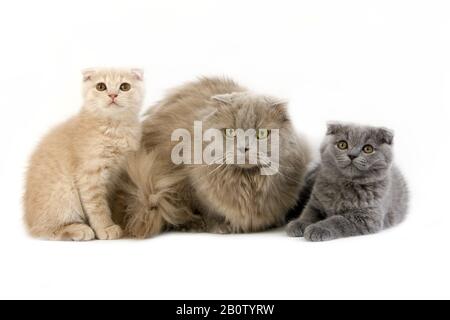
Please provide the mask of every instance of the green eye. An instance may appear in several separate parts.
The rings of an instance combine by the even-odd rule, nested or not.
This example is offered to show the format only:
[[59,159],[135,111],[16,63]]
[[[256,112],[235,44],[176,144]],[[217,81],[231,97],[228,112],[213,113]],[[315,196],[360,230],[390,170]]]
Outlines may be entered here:
[[225,129],[224,132],[226,137],[230,138],[234,138],[236,135],[236,130],[232,129]]
[[363,147],[363,149],[364,153],[369,154],[373,153],[374,151],[374,147],[371,145],[367,145]]
[[348,148],[348,143],[345,141],[339,141],[337,145],[337,147],[341,150],[347,150]]
[[128,83],[122,83],[120,86],[120,90],[123,91],[129,91],[131,89],[131,85]]
[[107,87],[105,83],[99,83],[96,85],[96,89],[99,91],[104,91],[108,88]]
[[260,140],[267,139],[270,134],[270,130],[266,129],[259,129],[257,134],[257,138]]

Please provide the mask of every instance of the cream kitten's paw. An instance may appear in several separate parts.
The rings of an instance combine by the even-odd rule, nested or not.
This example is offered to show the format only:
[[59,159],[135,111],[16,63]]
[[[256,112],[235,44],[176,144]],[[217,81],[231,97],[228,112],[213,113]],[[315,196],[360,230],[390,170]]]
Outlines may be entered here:
[[96,232],[97,238],[100,240],[114,240],[119,239],[123,236],[123,232],[120,226],[116,225],[112,225],[112,226],[102,229],[97,229]]
[[88,225],[82,224],[73,224],[66,226],[57,232],[56,237],[58,240],[69,241],[87,241],[94,240],[95,238],[95,234],[93,230]]

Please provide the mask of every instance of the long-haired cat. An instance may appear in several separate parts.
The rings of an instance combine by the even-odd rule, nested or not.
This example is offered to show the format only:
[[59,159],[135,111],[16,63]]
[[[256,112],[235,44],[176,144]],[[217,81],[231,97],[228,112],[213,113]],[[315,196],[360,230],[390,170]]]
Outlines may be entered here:
[[[285,103],[270,97],[254,94],[230,80],[214,78],[205,78],[176,89],[160,103],[149,111],[148,116],[143,124],[142,149],[128,164],[128,174],[123,185],[122,201],[125,214],[124,223],[129,234],[136,237],[148,237],[159,233],[168,228],[197,229],[220,233],[241,232],[252,232],[283,225],[286,212],[295,205],[305,169],[310,159],[309,150],[304,140],[297,135],[288,116]],[[254,129],[260,139],[269,139],[270,132],[279,130],[279,159],[276,164],[278,171],[271,175],[261,175],[261,169],[268,161],[267,157],[258,151],[258,163],[233,164],[221,163],[173,164],[171,156],[174,147],[178,142],[171,141],[171,134],[178,129],[186,129],[194,137],[194,121],[202,122],[203,130],[216,129],[223,133],[224,142],[228,139],[232,140],[237,129]],[[253,146],[249,145],[241,150],[248,159],[248,150]],[[225,160],[228,154],[219,156],[220,160]]]
[[323,241],[352,236],[374,233],[399,223],[404,219],[407,213],[408,201],[408,189],[402,174],[393,162],[393,132],[384,128],[334,123],[329,125],[327,135],[321,147],[321,164],[308,172],[303,194],[310,194],[308,203],[298,219],[290,222],[286,229],[289,236],[300,237],[304,236],[307,241]]
[[83,72],[83,90],[84,104],[79,114],[52,130],[41,142],[31,158],[26,179],[26,191],[24,196],[25,222],[32,236],[53,240],[72,240],[76,241],[91,240],[96,237],[103,240],[120,238],[123,230],[113,222],[108,201],[108,197],[114,185],[127,153],[139,149],[141,134],[139,115],[144,96],[143,79],[143,71],[136,69],[91,69]]

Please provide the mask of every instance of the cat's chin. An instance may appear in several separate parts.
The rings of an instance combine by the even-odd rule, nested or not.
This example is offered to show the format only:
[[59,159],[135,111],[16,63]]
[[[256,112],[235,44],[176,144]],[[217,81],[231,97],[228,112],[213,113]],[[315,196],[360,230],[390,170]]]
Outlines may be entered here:
[[236,165],[236,166],[242,169],[255,169],[259,168],[259,166],[254,164],[240,164]]
[[358,181],[362,180],[367,182],[368,181],[373,181],[377,180],[381,177],[385,177],[385,171],[381,172],[382,171],[375,171],[367,169],[360,169],[356,166],[352,165],[350,166],[349,166],[344,169],[340,169],[339,172],[344,178],[349,179],[354,181]]
[[344,167],[339,168],[339,173],[346,177],[351,178],[359,176],[364,173],[358,168],[352,164],[349,165]]
[[244,174],[252,176],[256,176],[261,175],[261,166],[257,165],[245,164],[243,165],[235,165],[235,170],[238,170],[240,174]]
[[122,108],[122,106],[116,103],[111,103],[107,105],[106,108]]

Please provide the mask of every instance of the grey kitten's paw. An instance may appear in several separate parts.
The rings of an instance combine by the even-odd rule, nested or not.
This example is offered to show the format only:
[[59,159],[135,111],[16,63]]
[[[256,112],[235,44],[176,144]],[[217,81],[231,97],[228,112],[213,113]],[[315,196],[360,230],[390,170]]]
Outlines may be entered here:
[[102,229],[96,230],[96,234],[98,239],[101,240],[114,240],[122,238],[123,234],[123,232],[120,226],[116,225],[112,225],[112,226]]
[[287,235],[291,237],[303,237],[304,235],[305,229],[310,225],[298,220],[294,220],[289,223],[286,228]]
[[315,225],[311,225],[306,228],[306,229],[304,233],[304,236],[306,240],[314,242],[327,241],[335,239],[332,232],[329,230],[320,226]]

